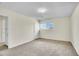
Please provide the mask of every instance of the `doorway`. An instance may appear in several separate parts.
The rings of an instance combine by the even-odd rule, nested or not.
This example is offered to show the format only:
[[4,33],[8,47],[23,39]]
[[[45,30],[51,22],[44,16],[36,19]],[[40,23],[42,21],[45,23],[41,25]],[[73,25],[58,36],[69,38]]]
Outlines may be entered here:
[[0,15],[0,46],[5,45],[7,45],[8,39],[8,27],[7,29],[8,24],[7,21],[8,23],[7,19],[8,21],[7,17],[3,16]]

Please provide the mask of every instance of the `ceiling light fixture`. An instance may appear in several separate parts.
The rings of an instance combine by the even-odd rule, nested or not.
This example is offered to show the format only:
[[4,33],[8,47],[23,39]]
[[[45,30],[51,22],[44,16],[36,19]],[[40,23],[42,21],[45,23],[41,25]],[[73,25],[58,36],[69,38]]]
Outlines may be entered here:
[[48,10],[45,8],[38,8],[37,12],[40,13],[44,13]]

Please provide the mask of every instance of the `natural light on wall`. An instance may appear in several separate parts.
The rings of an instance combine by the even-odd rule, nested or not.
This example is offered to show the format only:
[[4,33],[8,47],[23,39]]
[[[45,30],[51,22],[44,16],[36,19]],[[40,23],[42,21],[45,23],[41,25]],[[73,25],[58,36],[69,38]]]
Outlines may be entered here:
[[34,33],[35,33],[35,37],[36,39],[39,32],[40,28],[39,27],[39,23],[37,21],[35,24],[35,28]]

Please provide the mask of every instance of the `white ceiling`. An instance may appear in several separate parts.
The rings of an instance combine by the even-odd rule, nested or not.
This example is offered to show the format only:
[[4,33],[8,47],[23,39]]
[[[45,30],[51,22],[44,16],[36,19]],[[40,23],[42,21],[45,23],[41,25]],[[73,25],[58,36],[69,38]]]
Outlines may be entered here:
[[48,10],[44,15],[46,17],[51,17],[55,18],[59,17],[70,16],[72,15],[72,13],[77,5],[79,3],[75,2],[2,2],[1,4],[0,2],[1,5],[7,8],[17,12],[23,14],[27,16],[36,17],[37,18],[43,16],[37,12],[38,7],[39,8],[43,8],[42,7],[49,9]]

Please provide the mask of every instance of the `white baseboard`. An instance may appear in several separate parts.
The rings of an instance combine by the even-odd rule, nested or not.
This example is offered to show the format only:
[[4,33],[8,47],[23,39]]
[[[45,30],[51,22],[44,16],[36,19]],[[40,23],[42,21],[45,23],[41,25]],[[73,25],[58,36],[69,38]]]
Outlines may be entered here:
[[21,45],[32,41],[36,39],[31,39],[33,40],[25,41],[24,41],[15,45],[14,44],[12,45],[8,45],[8,48],[13,48]]
[[[43,38],[43,39],[58,40],[58,41],[66,41],[66,42],[72,42],[67,40],[58,40],[58,39]],[[42,37],[41,37],[42,38]]]

